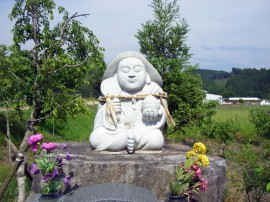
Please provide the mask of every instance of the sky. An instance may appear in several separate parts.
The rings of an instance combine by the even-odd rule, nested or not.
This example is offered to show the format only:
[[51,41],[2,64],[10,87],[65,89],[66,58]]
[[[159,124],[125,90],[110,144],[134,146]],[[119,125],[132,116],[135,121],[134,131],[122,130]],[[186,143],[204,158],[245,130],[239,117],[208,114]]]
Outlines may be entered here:
[[[190,61],[192,65],[199,64],[199,68],[229,71],[234,67],[241,68],[263,68],[270,69],[270,0],[178,0],[180,7],[180,17],[186,20],[190,30],[187,35],[187,39],[186,44],[191,48],[190,51],[193,54]],[[110,63],[117,55],[125,51],[139,51],[138,39],[134,36],[146,21],[154,19],[152,9],[149,5],[152,0],[55,0],[56,5],[65,7],[67,11],[71,14],[78,12],[80,14],[87,13],[91,16],[78,18],[84,26],[92,30],[99,40],[101,45],[105,50],[104,54],[106,63]],[[12,36],[11,32],[14,22],[9,20],[8,16],[14,4],[13,0],[0,0],[0,44],[12,45]],[[55,15],[55,20],[59,22],[57,15]]]

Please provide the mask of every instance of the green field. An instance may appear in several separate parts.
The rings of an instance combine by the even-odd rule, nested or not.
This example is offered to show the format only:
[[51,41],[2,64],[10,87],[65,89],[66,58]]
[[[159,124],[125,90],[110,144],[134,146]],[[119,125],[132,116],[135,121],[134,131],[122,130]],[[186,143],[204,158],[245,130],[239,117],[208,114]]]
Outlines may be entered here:
[[[232,120],[239,126],[240,130],[236,138],[241,140],[239,141],[243,141],[256,139],[257,136],[255,126],[250,122],[249,117],[249,111],[253,108],[258,108],[258,107],[263,109],[266,111],[270,111],[270,106],[247,105],[246,105],[218,105],[216,109],[216,113],[212,118],[212,120],[217,121],[221,121]],[[169,135],[169,139],[176,142],[181,142],[186,139],[193,139],[194,141],[201,140],[201,141],[206,139],[200,135],[200,129],[201,128],[192,126],[190,127],[184,128],[185,133],[181,132],[176,132],[172,134]]]
[[231,119],[231,120],[236,121],[240,128],[240,135],[244,137],[253,136],[255,135],[256,131],[254,125],[250,122],[249,117],[249,111],[253,108],[258,108],[258,107],[263,109],[266,111],[270,111],[270,106],[247,105],[246,105],[219,105],[217,108],[217,113],[213,116],[213,120],[219,121],[223,121]]

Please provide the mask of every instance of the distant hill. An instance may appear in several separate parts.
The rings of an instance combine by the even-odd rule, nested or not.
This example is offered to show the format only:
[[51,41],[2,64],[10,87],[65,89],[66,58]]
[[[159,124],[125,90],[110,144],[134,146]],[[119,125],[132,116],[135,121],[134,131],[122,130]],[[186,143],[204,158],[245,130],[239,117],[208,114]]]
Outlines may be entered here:
[[263,69],[257,70],[259,69],[245,69],[233,68],[231,72],[219,71],[215,70],[197,69],[196,72],[201,76],[203,83],[203,89],[213,94],[219,94],[224,96],[222,97],[249,97],[270,98],[270,70]]
[[212,80],[225,79],[230,77],[231,75],[231,73],[224,71],[213,70],[201,69],[197,69],[196,72],[199,73],[202,79],[208,79]]

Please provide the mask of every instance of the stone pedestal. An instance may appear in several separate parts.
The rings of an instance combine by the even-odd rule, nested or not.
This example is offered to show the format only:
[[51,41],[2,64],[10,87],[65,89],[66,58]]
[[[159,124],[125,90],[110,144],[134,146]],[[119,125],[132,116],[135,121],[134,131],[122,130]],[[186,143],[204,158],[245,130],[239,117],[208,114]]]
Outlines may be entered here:
[[[124,151],[120,152],[101,152],[93,151],[88,144],[76,143],[67,143],[67,150],[70,151],[72,157],[71,161],[64,161],[64,169],[65,173],[74,172],[73,182],[76,181],[79,187],[91,185],[111,183],[115,183],[130,184],[147,189],[153,192],[160,201],[167,200],[167,194],[170,192],[169,187],[169,182],[174,179],[174,169],[180,164],[186,160],[185,153],[191,148],[180,145],[166,145],[162,151],[151,152],[143,151],[139,151],[132,154],[128,154]],[[219,157],[208,155],[210,162],[210,166],[203,169],[202,176],[208,181],[209,186],[206,192],[202,193],[197,197],[198,201],[205,202],[221,202],[222,200],[226,179],[226,165],[225,160]],[[39,187],[38,179],[34,184],[34,190],[37,191]],[[65,153],[61,154],[64,158]]]

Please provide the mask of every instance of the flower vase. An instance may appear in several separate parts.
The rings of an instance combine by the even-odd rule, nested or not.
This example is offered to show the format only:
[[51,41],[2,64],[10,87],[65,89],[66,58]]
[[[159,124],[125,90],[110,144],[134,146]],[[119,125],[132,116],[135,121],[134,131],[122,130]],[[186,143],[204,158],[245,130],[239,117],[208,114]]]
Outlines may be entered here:
[[187,196],[175,196],[169,195],[169,201],[167,202],[188,202]]
[[52,193],[44,194],[41,193],[41,197],[45,199],[52,199],[57,197],[57,194],[56,193]]

